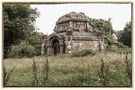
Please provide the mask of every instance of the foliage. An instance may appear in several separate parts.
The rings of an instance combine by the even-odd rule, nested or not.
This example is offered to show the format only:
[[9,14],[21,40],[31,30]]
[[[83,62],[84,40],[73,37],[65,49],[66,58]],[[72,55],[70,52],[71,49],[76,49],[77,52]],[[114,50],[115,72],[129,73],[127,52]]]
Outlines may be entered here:
[[43,38],[44,34],[40,32],[35,31],[33,32],[32,32],[30,37],[28,39],[29,43],[35,48],[35,54],[36,56],[40,55],[41,51],[41,45]]
[[94,19],[90,18],[90,19],[89,23],[90,21],[92,28],[93,26],[94,31],[102,33],[110,39],[112,39],[112,35],[114,31],[113,30],[111,23],[111,19],[106,20],[100,19]]
[[76,52],[75,51],[72,55],[72,57],[80,57],[89,55],[93,55],[92,56],[96,54],[94,51],[86,49]]
[[35,52],[35,48],[27,43],[28,42],[24,41],[19,44],[17,45],[12,45],[9,51],[9,57],[13,57],[11,58],[18,57],[18,58],[25,57],[30,57],[34,56]]
[[4,37],[4,57],[7,57],[8,50],[11,45],[20,43],[21,41],[26,40],[28,42],[30,42],[32,37],[33,37],[32,34],[36,30],[34,26],[34,23],[39,14],[36,10],[37,9],[32,9],[29,4],[18,4],[8,3],[4,3],[3,6],[3,21]]
[[127,46],[119,42],[116,44],[118,44],[118,48],[129,48]]
[[127,46],[131,47],[132,42],[131,38],[132,30],[132,23],[130,22],[128,23],[127,23],[125,27],[118,40],[120,42]]

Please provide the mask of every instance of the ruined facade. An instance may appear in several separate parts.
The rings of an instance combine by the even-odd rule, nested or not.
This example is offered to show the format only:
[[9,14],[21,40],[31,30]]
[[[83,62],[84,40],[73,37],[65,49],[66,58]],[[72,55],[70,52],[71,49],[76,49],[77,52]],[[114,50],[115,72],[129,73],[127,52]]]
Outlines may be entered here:
[[95,51],[99,51],[104,49],[105,46],[104,41],[103,34],[95,32],[92,28],[89,22],[89,18],[83,13],[82,13],[71,12],[59,18],[54,29],[54,33],[53,33],[50,35],[49,36],[45,35],[44,38],[42,45],[42,47],[41,54],[54,55],[58,54],[59,53],[70,53],[78,51],[85,49],[90,49]]

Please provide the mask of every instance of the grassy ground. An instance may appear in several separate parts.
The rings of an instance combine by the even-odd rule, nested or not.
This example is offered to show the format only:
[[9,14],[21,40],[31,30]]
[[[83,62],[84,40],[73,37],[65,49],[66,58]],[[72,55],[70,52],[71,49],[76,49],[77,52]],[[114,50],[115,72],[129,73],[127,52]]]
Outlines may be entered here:
[[[5,74],[8,78],[4,77],[6,78],[4,82],[6,84],[3,86],[132,86],[131,84],[132,80],[131,65],[131,53],[127,54],[114,52],[105,52],[101,53],[98,53],[94,56],[76,57],[70,57],[70,55],[65,55],[51,56],[47,57],[43,56],[31,58],[13,59],[6,59],[4,60]],[[35,60],[35,67],[33,67],[33,60]],[[46,62],[47,58],[48,60],[48,64]],[[49,66],[47,68],[46,65],[48,65]],[[48,79],[45,78],[47,77]]]

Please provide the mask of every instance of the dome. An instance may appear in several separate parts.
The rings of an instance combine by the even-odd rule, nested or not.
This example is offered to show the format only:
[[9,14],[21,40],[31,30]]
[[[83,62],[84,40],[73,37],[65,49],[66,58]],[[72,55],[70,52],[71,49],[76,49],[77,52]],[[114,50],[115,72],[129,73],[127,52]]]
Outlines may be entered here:
[[69,13],[64,15],[60,17],[56,23],[57,24],[58,24],[69,21],[88,21],[89,20],[89,16],[88,18],[84,13],[80,12],[79,13],[75,12],[71,12]]

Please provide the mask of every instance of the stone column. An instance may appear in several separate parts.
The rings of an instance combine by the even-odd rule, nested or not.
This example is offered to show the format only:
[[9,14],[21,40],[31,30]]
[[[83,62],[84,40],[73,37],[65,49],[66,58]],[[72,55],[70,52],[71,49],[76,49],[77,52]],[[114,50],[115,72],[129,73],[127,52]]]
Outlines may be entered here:
[[49,46],[47,49],[47,55],[52,55],[53,51],[52,53],[52,47]]
[[44,53],[44,48],[45,44],[43,43],[42,42],[41,51],[41,55],[44,55],[45,51]]
[[52,47],[49,41],[48,41],[46,46],[47,48],[47,55],[51,55],[53,52],[52,51]]
[[64,49],[62,44],[61,46],[60,44],[60,53],[61,53],[65,52],[62,50]]
[[45,53],[45,49],[46,39],[44,39],[41,46],[41,55],[44,55]]
[[62,39],[58,41],[61,41],[59,42],[60,48],[60,53],[64,53],[63,52],[64,47],[63,49],[64,44]]

